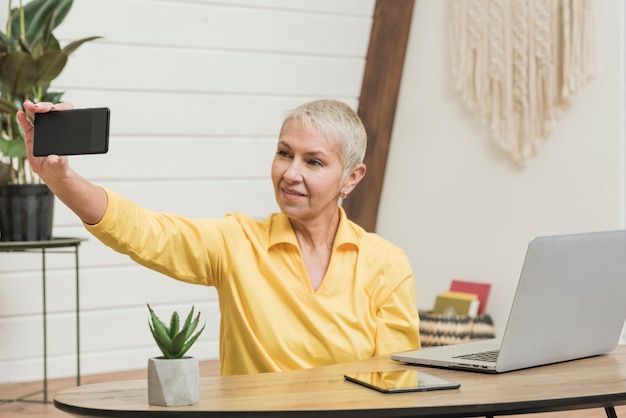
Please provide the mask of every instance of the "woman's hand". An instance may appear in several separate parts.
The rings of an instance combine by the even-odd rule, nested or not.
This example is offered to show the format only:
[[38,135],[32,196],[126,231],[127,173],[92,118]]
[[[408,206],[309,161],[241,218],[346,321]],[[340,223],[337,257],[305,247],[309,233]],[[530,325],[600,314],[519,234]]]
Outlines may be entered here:
[[[104,215],[108,204],[108,199],[105,191],[100,187],[95,185],[76,173],[69,166],[67,156],[51,155],[44,157],[37,157],[33,155],[34,127],[23,110],[18,110],[16,117],[24,132],[28,160],[34,172],[45,182],[55,195],[85,222],[89,224],[94,224],[100,221]],[[28,100],[22,105],[33,120],[36,113],[43,113],[51,111],[71,109],[72,105],[68,103],[55,104],[44,102],[35,104]]]
[[[34,126],[27,117],[24,111],[18,110],[17,115],[17,119],[24,133],[24,137],[28,160],[34,172],[42,178],[46,182],[55,178],[59,178],[65,175],[69,167],[67,157],[55,155],[50,155],[46,157],[34,157],[33,152]],[[31,119],[34,119],[36,113],[42,113],[59,110],[70,109],[74,107],[69,103],[65,103],[53,104],[48,102],[34,103],[27,99],[23,104],[24,108],[29,115]]]

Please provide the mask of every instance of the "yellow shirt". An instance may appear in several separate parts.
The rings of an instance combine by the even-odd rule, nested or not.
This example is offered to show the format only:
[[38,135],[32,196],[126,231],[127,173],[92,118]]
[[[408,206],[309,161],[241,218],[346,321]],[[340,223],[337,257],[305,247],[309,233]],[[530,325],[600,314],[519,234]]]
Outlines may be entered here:
[[215,286],[218,292],[221,316],[220,333],[220,358],[222,375],[268,372],[314,367],[372,357],[382,354],[420,348],[419,327],[414,279],[411,267],[403,251],[377,235],[370,233],[348,220],[342,208],[331,260],[323,282],[316,291],[312,287],[299,250],[298,242],[287,217],[281,213],[273,214],[261,221],[236,213],[217,219],[189,219],[171,214],[153,213],[108,190],[109,204],[104,218],[96,225],[84,225],[92,234],[115,250],[128,255],[138,263],[179,280],[195,284]]

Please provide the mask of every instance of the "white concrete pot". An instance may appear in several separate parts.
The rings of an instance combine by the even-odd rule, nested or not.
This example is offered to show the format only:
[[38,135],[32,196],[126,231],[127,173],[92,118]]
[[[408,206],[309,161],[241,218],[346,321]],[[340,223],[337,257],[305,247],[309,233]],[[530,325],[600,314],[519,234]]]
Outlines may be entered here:
[[148,358],[148,399],[150,405],[163,406],[180,406],[196,404],[199,400],[199,363],[197,358],[191,357],[184,357],[180,359],[167,359],[163,357]]

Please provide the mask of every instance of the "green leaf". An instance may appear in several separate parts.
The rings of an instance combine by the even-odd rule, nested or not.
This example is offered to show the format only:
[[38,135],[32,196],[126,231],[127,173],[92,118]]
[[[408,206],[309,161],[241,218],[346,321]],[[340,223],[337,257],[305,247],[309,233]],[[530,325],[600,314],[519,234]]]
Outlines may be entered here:
[[98,35],[93,37],[85,38],[71,43],[61,50],[49,50],[44,53],[40,57],[36,59],[38,70],[38,75],[35,84],[49,83],[59,76],[67,63],[69,55],[78,49],[83,43],[100,38]]
[[[186,337],[186,332],[184,329],[174,337],[172,341],[171,350],[172,354],[176,355],[175,354],[181,351],[184,345],[187,338]],[[180,358],[178,357],[174,356],[176,357],[174,358]]]
[[0,163],[0,185],[4,185],[8,184],[11,178],[11,174],[12,168],[6,164],[1,162]]
[[175,310],[172,315],[170,320],[169,335],[172,340],[173,340],[175,336],[179,333],[179,316],[177,312]]
[[172,345],[171,347],[172,353],[178,353],[183,347],[185,342],[188,338],[189,334],[189,329],[191,321],[192,316],[194,311],[193,305],[186,318],[185,322],[182,329],[179,333],[177,329],[176,334],[169,333],[172,337]]
[[202,328],[190,339],[187,342],[182,348],[180,351],[176,353],[175,358],[182,358],[187,351],[188,351],[198,338],[203,331],[206,325],[205,323]]
[[74,41],[67,45],[61,50],[66,53],[68,56],[80,47],[83,43],[103,38],[100,36],[93,36],[91,37],[85,38],[78,40]]
[[160,350],[166,358],[171,358],[171,353],[170,355],[169,347],[166,347],[161,341],[155,330],[149,322],[149,327],[154,338]]
[[[171,345],[171,339],[169,335],[169,331],[165,325],[158,317],[148,304],[148,307],[151,317],[152,324],[150,326],[153,336],[159,347],[164,347],[169,353]],[[167,358],[167,355],[164,351],[164,353]]]
[[38,74],[38,70],[37,65],[33,59],[29,54],[19,51],[8,53],[0,56],[0,84],[5,85],[12,97],[15,97],[16,95],[28,93],[34,87]]
[[[183,330],[188,330],[190,326],[194,311],[195,308],[192,304],[192,307],[185,320],[184,327],[183,325]],[[186,334],[189,335],[189,333],[190,332],[186,331]]]
[[200,316],[200,314],[199,312],[197,316],[194,320],[187,328],[187,338],[189,338],[193,332],[194,332],[198,325]]
[[15,50],[15,44],[16,44],[15,40],[10,38],[4,33],[0,32],[0,52],[8,52],[12,50]]
[[6,155],[6,153],[8,149],[8,143],[9,141],[5,138],[1,136],[0,137],[0,154]]
[[12,158],[26,158],[26,149],[24,141],[18,140],[8,140],[4,137],[0,137],[0,154]]
[[18,111],[18,107],[16,106],[10,101],[2,97],[0,97],[0,113],[5,113],[13,115],[14,114]]
[[48,83],[55,79],[63,70],[68,60],[68,55],[62,51],[50,51],[46,52],[35,61],[37,68],[37,75],[33,85]]
[[[40,42],[45,47],[51,35],[52,31],[62,23],[72,6],[73,0],[33,0],[24,6],[24,19],[26,23],[26,34],[25,32],[26,44],[30,47]],[[12,37],[17,38],[20,32],[19,21],[20,17],[18,12],[12,15],[11,25]]]

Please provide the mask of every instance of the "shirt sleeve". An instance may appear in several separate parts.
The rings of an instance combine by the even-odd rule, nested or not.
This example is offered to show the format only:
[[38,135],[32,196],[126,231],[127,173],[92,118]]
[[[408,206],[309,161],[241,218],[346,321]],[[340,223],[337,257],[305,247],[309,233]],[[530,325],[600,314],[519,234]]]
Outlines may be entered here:
[[125,254],[138,263],[175,279],[196,284],[213,285],[212,279],[219,275],[219,256],[220,241],[224,234],[220,233],[217,224],[207,219],[193,220],[170,214],[153,212],[105,188],[109,203],[103,219],[98,223],[93,225],[83,224],[87,230],[106,245],[118,252]]
[[403,253],[399,259],[390,264],[388,279],[394,285],[379,307],[376,314],[378,322],[376,340],[376,355],[412,350],[421,348],[419,329],[419,319],[416,298],[416,288],[413,273],[409,261]]

